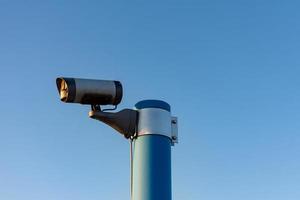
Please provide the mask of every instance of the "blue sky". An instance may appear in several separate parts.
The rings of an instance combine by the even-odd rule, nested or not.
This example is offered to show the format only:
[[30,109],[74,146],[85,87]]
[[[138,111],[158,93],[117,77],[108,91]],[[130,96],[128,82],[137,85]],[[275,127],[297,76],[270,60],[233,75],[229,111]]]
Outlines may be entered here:
[[299,88],[300,82],[300,14],[298,1],[151,1],[47,1],[12,1],[0,0],[0,83],[1,87],[0,164],[0,200],[56,200],[129,199],[129,146],[126,140],[109,127],[88,118],[89,107],[72,104],[63,104],[59,100],[55,84],[55,77],[62,76],[120,80],[124,86],[124,98],[119,108],[132,108],[136,102],[145,99],[159,99],[167,101],[172,107],[172,113],[179,118],[180,143],[172,149],[173,199],[198,200],[298,200],[300,196],[300,92]]

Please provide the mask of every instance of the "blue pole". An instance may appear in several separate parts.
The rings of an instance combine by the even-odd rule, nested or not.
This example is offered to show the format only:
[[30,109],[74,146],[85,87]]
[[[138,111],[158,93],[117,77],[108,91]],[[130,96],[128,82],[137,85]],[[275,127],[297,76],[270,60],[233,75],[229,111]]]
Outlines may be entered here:
[[135,106],[139,114],[137,137],[133,141],[134,146],[133,155],[133,175],[132,200],[172,200],[171,171],[171,147],[172,143],[171,130],[172,132],[171,123],[170,105],[165,102],[157,100],[146,100],[137,103]]

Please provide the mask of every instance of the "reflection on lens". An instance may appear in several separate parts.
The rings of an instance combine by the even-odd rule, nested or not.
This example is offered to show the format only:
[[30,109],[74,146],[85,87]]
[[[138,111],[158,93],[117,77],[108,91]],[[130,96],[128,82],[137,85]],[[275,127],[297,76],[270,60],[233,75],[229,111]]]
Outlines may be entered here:
[[68,88],[67,84],[65,80],[63,80],[61,81],[60,92],[60,97],[61,101],[66,101],[68,96]]

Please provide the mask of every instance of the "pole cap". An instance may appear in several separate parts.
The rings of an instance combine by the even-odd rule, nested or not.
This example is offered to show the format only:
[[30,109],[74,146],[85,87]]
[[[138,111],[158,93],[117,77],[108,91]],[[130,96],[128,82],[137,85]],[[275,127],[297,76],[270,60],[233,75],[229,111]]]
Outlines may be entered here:
[[170,112],[171,108],[169,104],[163,101],[159,100],[144,100],[142,101],[141,101],[135,104],[135,106],[137,109],[152,108],[159,108],[167,111]]

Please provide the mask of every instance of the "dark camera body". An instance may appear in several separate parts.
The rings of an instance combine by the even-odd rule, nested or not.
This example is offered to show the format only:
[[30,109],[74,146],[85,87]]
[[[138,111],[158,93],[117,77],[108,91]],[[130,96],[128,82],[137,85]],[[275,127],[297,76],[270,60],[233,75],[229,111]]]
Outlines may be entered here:
[[122,85],[119,81],[87,79],[71,78],[60,77],[56,79],[56,82],[60,97],[61,101],[69,103],[75,103],[95,105],[117,105],[121,102],[123,93]]

